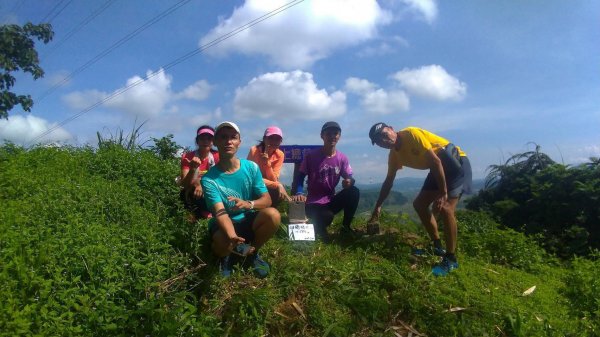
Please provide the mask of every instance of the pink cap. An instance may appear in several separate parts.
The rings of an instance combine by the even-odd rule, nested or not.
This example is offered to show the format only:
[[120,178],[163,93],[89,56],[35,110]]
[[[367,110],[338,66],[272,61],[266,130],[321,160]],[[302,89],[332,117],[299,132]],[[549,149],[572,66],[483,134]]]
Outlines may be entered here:
[[270,126],[265,130],[264,137],[267,137],[273,135],[277,135],[283,138],[282,132],[281,129],[275,126]]
[[203,128],[199,130],[198,129],[197,136],[198,136],[202,134],[209,134],[213,136],[214,136],[214,132],[211,129],[207,128]]

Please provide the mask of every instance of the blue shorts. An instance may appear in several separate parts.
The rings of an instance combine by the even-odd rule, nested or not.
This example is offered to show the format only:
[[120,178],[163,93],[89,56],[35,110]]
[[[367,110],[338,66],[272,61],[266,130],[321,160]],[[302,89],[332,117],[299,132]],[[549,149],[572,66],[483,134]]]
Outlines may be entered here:
[[[453,158],[442,151],[438,155],[438,156],[442,162],[446,183],[449,198],[457,198],[464,194],[472,194],[472,172],[470,163],[467,157],[463,156],[458,158]],[[439,189],[435,178],[432,172],[430,171],[425,180],[422,190],[427,191],[433,191]]]
[[[238,222],[233,223],[236,234],[240,237],[244,238],[246,243],[253,242],[254,238],[254,232],[252,226],[256,217],[259,212],[253,211],[247,211],[245,215],[244,219]],[[214,217],[209,222],[209,230],[210,238],[212,238],[216,232],[220,229]]]

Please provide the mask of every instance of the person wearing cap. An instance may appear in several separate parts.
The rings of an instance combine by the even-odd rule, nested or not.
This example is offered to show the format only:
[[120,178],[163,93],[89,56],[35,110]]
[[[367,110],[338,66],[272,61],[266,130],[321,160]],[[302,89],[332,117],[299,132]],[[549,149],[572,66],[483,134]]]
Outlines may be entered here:
[[207,125],[202,125],[197,129],[195,141],[197,148],[195,151],[184,153],[181,159],[181,170],[179,183],[182,188],[180,194],[180,198],[184,204],[185,208],[192,212],[193,220],[210,217],[210,213],[207,208],[205,203],[203,190],[200,181],[206,172],[219,161],[219,155],[217,151],[212,148],[213,144],[214,129]]
[[[465,152],[444,138],[418,127],[408,127],[397,132],[392,127],[380,122],[373,125],[370,130],[369,136],[372,143],[389,150],[387,175],[383,183],[369,223],[378,221],[382,205],[393,186],[397,171],[405,167],[429,171],[422,188],[413,203],[415,209],[433,244],[433,254],[443,257],[442,262],[434,266],[432,271],[435,276],[444,276],[454,269],[458,268],[458,264],[455,254],[457,243],[457,224],[455,216],[455,210],[462,193],[471,194],[471,167]],[[446,250],[442,248],[436,220],[430,206],[435,213],[439,212],[444,223]]]
[[231,275],[234,265],[243,260],[244,265],[252,267],[256,275],[262,278],[267,276],[270,270],[269,264],[262,259],[258,253],[259,249],[271,238],[278,229],[280,224],[280,215],[276,208],[271,207],[271,199],[262,178],[258,165],[252,161],[238,158],[236,154],[241,143],[240,129],[235,123],[226,121],[219,124],[215,129],[215,137],[214,142],[219,151],[220,161],[208,171],[201,181],[204,190],[207,207],[212,211],[213,217],[209,222],[209,232],[212,239],[212,247],[214,254],[220,258],[220,266],[221,274],[226,277]]
[[265,131],[262,140],[255,146],[251,146],[247,159],[257,163],[260,169],[265,184],[269,192],[274,207],[277,207],[281,200],[289,200],[290,198],[285,188],[279,179],[281,168],[284,162],[284,153],[279,148],[283,139],[283,135],[281,129],[276,126],[270,126]]
[[[299,169],[299,173],[293,183],[292,190],[296,192],[293,197],[294,201],[306,202],[306,215],[313,220],[316,234],[324,240],[328,240],[327,228],[332,222],[335,215],[343,210],[344,212],[342,231],[352,233],[351,224],[357,208],[360,196],[360,191],[355,185],[355,181],[352,175],[352,169],[346,156],[341,151],[337,150],[336,146],[341,136],[341,129],[338,123],[331,121],[323,125],[321,131],[321,137],[323,141],[323,146],[310,151],[305,154]],[[303,196],[303,182],[307,175],[307,195]],[[342,178],[342,190],[336,194],[334,190]]]

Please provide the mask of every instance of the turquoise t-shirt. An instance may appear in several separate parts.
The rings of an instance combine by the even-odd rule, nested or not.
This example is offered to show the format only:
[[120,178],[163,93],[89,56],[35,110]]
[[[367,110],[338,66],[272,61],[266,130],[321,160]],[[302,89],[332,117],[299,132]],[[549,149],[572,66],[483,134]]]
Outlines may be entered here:
[[227,200],[231,196],[244,200],[257,200],[262,194],[267,193],[267,189],[265,185],[259,168],[256,163],[244,159],[240,159],[240,168],[236,171],[232,173],[226,173],[220,170],[217,166],[213,166],[203,177],[201,182],[204,192],[204,196],[208,209],[212,211],[215,204],[219,203],[223,203],[226,211],[233,222],[240,222],[244,220],[246,210],[234,211],[230,209],[235,206],[235,202]]

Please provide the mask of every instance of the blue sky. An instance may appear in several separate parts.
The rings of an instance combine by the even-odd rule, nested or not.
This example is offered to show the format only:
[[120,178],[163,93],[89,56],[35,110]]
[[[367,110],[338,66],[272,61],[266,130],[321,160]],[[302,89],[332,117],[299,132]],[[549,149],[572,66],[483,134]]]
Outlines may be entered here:
[[[321,144],[320,127],[326,120],[337,120],[343,128],[338,149],[347,154],[359,183],[381,182],[385,176],[387,152],[370,144],[367,131],[374,122],[383,121],[397,129],[416,125],[438,134],[461,146],[470,157],[476,179],[485,177],[487,166],[504,162],[510,155],[533,149],[533,141],[555,160],[571,165],[600,154],[600,34],[598,1],[539,1],[327,0],[306,0],[178,63],[180,58],[291,1],[262,0],[244,1],[202,1],[122,0],[97,1],[3,0],[0,6],[0,22],[21,24],[51,19],[56,36],[49,45],[37,44],[45,77],[34,82],[28,75],[17,75],[16,93],[30,93],[36,101],[30,114],[14,108],[8,120],[0,120],[0,138],[26,145],[33,141],[96,145],[96,131],[108,136],[122,129],[128,133],[136,123],[144,122],[142,139],[174,134],[176,143],[192,147],[195,129],[203,123],[214,125],[223,120],[236,121],[242,130],[242,158],[268,125],[281,126],[285,144]],[[423,172],[405,169],[397,177],[424,176]],[[140,28],[176,5],[176,9],[146,28]],[[147,78],[144,82],[120,94],[114,95],[131,83]],[[289,177],[293,168],[287,164],[282,175]],[[107,100],[87,112],[81,113],[101,100]],[[98,16],[82,25],[94,12]],[[40,137],[53,127],[53,132]]]

